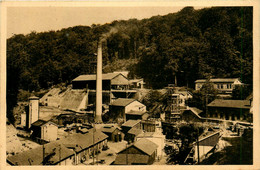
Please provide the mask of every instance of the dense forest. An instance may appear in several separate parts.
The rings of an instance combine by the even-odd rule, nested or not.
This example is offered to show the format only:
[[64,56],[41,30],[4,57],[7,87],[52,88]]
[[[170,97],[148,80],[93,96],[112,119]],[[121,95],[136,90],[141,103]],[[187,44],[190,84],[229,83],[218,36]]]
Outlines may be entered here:
[[93,73],[91,62],[96,57],[97,45],[100,38],[105,36],[106,40],[103,44],[103,64],[107,71],[113,71],[119,69],[117,64],[112,64],[121,60],[127,63],[124,69],[130,70],[130,77],[142,77],[148,86],[155,89],[161,88],[173,82],[176,75],[179,86],[187,85],[193,89],[195,79],[213,77],[239,77],[243,83],[252,84],[253,64],[252,24],[253,12],[253,7],[221,7],[205,8],[200,10],[196,10],[192,7],[185,7],[181,11],[163,16],[155,16],[148,19],[139,20],[135,19],[115,21],[111,23],[102,25],[80,26],[71,27],[56,31],[51,31],[39,33],[33,32],[26,35],[19,34],[13,36],[7,40],[7,101],[9,114],[17,101],[18,90],[38,91],[41,89],[46,89],[56,84],[62,83],[69,84],[71,80],[81,74]]

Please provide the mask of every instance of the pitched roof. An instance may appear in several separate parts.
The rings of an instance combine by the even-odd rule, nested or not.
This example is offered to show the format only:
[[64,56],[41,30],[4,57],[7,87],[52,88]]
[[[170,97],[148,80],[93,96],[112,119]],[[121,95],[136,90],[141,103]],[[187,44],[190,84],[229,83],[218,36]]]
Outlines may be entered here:
[[112,133],[117,129],[121,130],[117,127],[113,126],[103,126],[100,130],[103,132],[110,133]]
[[134,143],[134,146],[146,153],[146,154],[151,155],[152,155],[154,151],[158,148],[158,145],[151,141],[147,139],[143,138],[140,139]]
[[[73,81],[87,81],[96,80],[96,74],[90,74],[88,75],[81,75],[72,80]],[[117,76],[118,75],[122,73],[105,73],[107,74],[102,74],[102,80],[110,80]]]
[[[239,78],[216,78],[214,79],[210,79],[210,82],[219,83],[223,82],[228,83],[228,82],[232,83],[236,81],[237,80],[239,80]],[[200,80],[196,80],[195,83],[204,83],[208,80],[204,79],[198,79]]]
[[90,129],[88,133],[84,134],[78,134],[80,133],[73,134],[69,136],[58,141],[60,143],[65,145],[70,144],[70,145],[79,146],[76,149],[77,152],[81,151],[83,149],[90,147],[95,144],[104,140],[109,137],[99,130],[94,130],[94,132],[93,133],[93,129]]
[[143,115],[147,112],[145,111],[137,111],[131,110],[128,112],[124,114],[133,115]]
[[40,120],[38,120],[31,124],[34,126],[41,126],[45,124],[46,122],[47,124],[47,121],[39,119]]
[[226,100],[220,99],[216,99],[209,104],[206,106],[213,107],[219,107],[234,108],[239,108],[250,109],[250,101],[248,100]]
[[141,122],[141,120],[130,120],[126,121],[123,125],[122,123],[122,126],[132,127]]
[[111,105],[114,106],[126,106],[131,103],[135,101],[137,101],[137,100],[129,98],[120,98],[116,99]]
[[44,125],[49,122],[54,125],[57,126],[59,126],[54,123],[53,122],[40,119],[38,120],[36,122],[32,123],[32,126],[39,126],[40,127]]
[[132,134],[136,136],[144,132],[140,129],[134,128],[132,128],[126,133],[131,134]]
[[115,160],[114,164],[116,165],[137,164],[148,164],[149,158],[150,157],[146,155],[136,154],[118,154]]
[[[7,157],[7,161],[14,165],[42,165],[43,159],[43,146],[40,146],[33,149],[22,152],[13,156]],[[56,154],[52,157],[51,157],[49,161],[53,163],[51,164],[55,164],[59,162],[59,160],[62,160],[73,155],[74,154],[72,150],[70,150],[63,145],[56,142],[52,142],[44,145],[45,149],[45,155],[50,154],[54,151]],[[55,148],[55,152],[54,150]]]

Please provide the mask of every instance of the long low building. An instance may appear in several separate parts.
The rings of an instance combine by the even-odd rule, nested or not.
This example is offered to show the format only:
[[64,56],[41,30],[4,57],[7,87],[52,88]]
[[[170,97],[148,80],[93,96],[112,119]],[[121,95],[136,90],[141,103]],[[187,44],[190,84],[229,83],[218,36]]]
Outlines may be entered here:
[[228,100],[216,99],[206,106],[208,106],[208,111],[209,115],[206,116],[212,118],[217,118],[226,120],[230,120],[237,121],[237,120],[244,121],[252,122],[252,113],[250,113],[251,104],[250,100]]
[[[74,152],[63,145],[57,142],[53,142],[49,143],[44,145],[45,146],[40,146],[36,148],[22,152],[12,156],[8,157],[7,158],[7,163],[11,165],[19,166],[40,165],[73,165],[74,156]],[[43,159],[43,155],[45,155],[44,157]]]
[[68,148],[73,150],[75,152],[76,156],[74,162],[75,166],[76,165],[89,159],[90,159],[99,152],[101,152],[101,151],[103,147],[107,147],[107,140],[108,136],[100,131],[101,130],[91,129],[90,129],[88,133],[84,134],[77,133],[70,135],[69,136],[58,141],[58,143],[62,144]]
[[7,163],[11,165],[76,165],[87,160],[91,158],[101,151],[103,147],[107,147],[107,140],[108,136],[101,132],[100,130],[90,129],[87,133],[83,134],[78,133],[72,134],[62,139],[49,143],[27,151],[16,154],[7,158]]

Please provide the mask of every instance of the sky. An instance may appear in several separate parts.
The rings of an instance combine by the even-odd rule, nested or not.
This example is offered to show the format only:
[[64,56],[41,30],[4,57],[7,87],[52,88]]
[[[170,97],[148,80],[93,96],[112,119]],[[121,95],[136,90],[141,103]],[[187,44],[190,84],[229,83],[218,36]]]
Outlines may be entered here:
[[[145,18],[149,18],[153,16],[160,15],[165,15],[169,13],[174,13],[179,11],[184,7],[173,7],[7,7],[7,39],[15,34],[27,34],[33,31],[40,32],[48,31],[53,30],[59,30],[65,28],[81,25],[91,26],[93,24],[101,24],[110,23],[115,20],[127,20],[133,18],[141,19]],[[201,7],[196,7],[195,9],[203,8]]]

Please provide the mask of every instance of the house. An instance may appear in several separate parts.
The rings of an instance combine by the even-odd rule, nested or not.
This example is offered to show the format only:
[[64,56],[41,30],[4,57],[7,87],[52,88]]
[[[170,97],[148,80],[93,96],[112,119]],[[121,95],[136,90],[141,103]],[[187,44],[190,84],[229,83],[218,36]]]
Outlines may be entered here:
[[125,112],[126,117],[126,121],[131,119],[134,120],[139,120],[137,119],[143,120],[147,120],[149,116],[149,114],[145,111],[136,111],[132,110],[130,111],[126,113]]
[[108,140],[111,141],[115,142],[119,142],[123,140],[125,135],[123,134],[125,133],[121,132],[121,128],[117,127],[113,125],[106,125],[102,127],[101,130],[102,132],[108,136]]
[[230,100],[216,99],[206,106],[208,107],[208,115],[206,115],[207,117],[214,118],[222,119],[227,120],[238,121],[236,120],[252,122],[252,113],[250,113],[251,104],[250,100]]
[[[128,113],[134,111],[146,112],[146,106],[140,102],[134,99],[123,98],[119,98],[114,101],[114,102],[110,104],[109,109],[111,117],[115,118],[119,118],[123,119],[124,123],[126,120],[126,113]],[[128,115],[129,117],[129,114]]]
[[93,128],[91,129],[90,129],[88,133],[84,134],[78,133],[72,134],[64,138],[57,141],[59,143],[74,151],[75,155],[75,159],[74,161],[75,165],[79,164],[81,162],[85,162],[85,161],[90,159],[98,153],[105,147],[107,147],[107,140],[108,136],[99,130]]
[[[209,82],[213,84],[213,86],[218,92],[219,93],[224,93],[231,94],[236,85],[243,85],[239,78],[216,78],[214,79],[210,79]],[[195,90],[200,90],[202,87],[207,81],[206,79],[195,80]]]
[[[128,79],[122,74],[120,73],[105,73],[107,74],[102,74],[102,88],[103,90],[120,89],[128,89],[129,85]],[[72,88],[75,89],[84,89],[86,88],[91,90],[95,90],[96,88],[96,74],[90,74],[88,75],[81,75],[72,80]]]
[[154,162],[157,155],[157,151],[158,145],[151,141],[146,139],[141,139],[137,141],[129,146],[118,153],[116,158],[113,164],[116,165],[150,165]]
[[[56,142],[53,142],[46,144],[43,146],[39,146],[35,148],[28,150],[25,151],[12,156],[7,157],[7,163],[10,165],[22,166],[37,165],[73,165],[74,163],[74,152],[63,145]],[[44,157],[43,159],[43,155],[45,155]]]
[[161,159],[163,155],[163,152],[165,144],[165,136],[162,134],[158,132],[147,132],[137,135],[136,139],[137,141],[142,139],[146,139],[156,144],[157,144],[158,148],[157,146],[157,155],[158,159]]
[[129,80],[130,87],[132,88],[136,88],[143,89],[145,84],[143,80],[144,79],[131,79],[133,80]]
[[50,121],[46,121],[40,119],[35,122],[31,124],[31,129],[33,132],[31,136],[33,138],[42,140],[47,141],[55,141],[57,138],[58,129],[58,125]]

